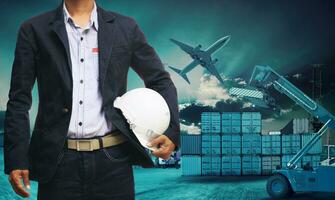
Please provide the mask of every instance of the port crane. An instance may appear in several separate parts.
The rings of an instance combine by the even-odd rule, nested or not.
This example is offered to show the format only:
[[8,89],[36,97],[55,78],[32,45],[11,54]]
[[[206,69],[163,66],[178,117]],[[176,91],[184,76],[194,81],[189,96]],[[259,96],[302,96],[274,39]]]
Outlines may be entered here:
[[296,192],[335,192],[335,187],[334,183],[335,177],[335,165],[326,164],[324,165],[320,165],[314,168],[309,165],[306,165],[299,169],[296,164],[313,146],[317,141],[321,139],[322,135],[326,132],[329,127],[335,130],[335,117],[328,111],[309,97],[303,92],[274,70],[268,66],[255,66],[250,80],[249,85],[260,90],[265,90],[272,86],[278,91],[287,96],[317,119],[324,124],[318,132],[311,139],[283,168],[275,170],[272,176],[267,180],[267,191],[270,196],[275,199],[282,199],[292,195]]

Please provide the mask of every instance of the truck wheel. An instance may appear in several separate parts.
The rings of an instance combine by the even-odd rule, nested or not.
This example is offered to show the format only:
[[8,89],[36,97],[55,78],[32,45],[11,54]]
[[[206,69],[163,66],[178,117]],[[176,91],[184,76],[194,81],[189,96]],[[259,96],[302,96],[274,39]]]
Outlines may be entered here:
[[279,199],[286,198],[292,195],[293,193],[293,191],[289,182],[284,176],[277,174],[275,174],[268,179],[267,184],[267,191],[270,197],[274,198],[275,199]]

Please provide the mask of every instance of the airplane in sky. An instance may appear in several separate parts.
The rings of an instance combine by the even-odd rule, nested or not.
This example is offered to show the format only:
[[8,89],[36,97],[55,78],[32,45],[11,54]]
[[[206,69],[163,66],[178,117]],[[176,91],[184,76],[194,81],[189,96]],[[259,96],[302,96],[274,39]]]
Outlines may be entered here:
[[206,49],[205,50],[201,50],[202,46],[200,45],[193,47],[187,44],[181,42],[174,39],[170,39],[171,41],[177,45],[184,51],[190,55],[193,60],[193,61],[184,68],[183,69],[179,69],[169,66],[169,67],[179,75],[186,81],[190,84],[190,82],[186,74],[194,68],[199,65],[200,65],[205,68],[213,75],[223,84],[223,80],[216,68],[214,64],[219,61],[217,60],[219,59],[212,59],[212,54],[219,50],[220,48],[224,46],[229,42],[230,38],[230,36],[225,36],[217,41]]

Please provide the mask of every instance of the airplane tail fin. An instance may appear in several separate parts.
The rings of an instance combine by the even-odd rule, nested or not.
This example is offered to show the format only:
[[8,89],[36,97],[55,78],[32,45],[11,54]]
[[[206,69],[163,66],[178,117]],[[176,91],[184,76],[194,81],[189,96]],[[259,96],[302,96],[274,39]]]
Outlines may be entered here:
[[184,80],[190,84],[190,80],[189,82],[187,75],[185,73],[181,73],[181,70],[170,66],[168,67],[170,68],[183,78]]

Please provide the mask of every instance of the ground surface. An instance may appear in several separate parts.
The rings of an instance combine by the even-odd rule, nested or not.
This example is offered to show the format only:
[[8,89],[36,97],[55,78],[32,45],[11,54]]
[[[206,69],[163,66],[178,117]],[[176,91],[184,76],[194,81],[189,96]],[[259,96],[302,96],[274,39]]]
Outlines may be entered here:
[[[264,200],[269,199],[265,189],[266,177],[181,177],[181,171],[176,169],[147,169],[135,168],[136,196],[136,200],[219,200]],[[6,200],[21,199],[13,193],[7,180],[7,176],[3,175],[3,156],[2,149],[0,149],[0,200]],[[335,200],[335,194],[310,194],[299,194],[294,196],[293,200]],[[33,182],[31,192],[31,199],[36,199],[37,184]]]

